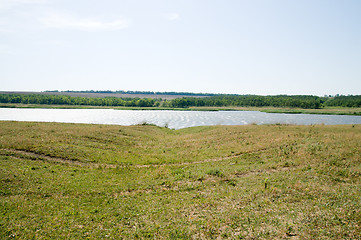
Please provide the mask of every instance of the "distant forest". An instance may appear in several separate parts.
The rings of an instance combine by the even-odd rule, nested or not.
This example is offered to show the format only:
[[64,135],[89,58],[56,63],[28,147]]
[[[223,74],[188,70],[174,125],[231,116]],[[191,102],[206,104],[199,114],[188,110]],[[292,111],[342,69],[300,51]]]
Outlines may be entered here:
[[301,95],[294,95],[290,96],[286,95],[266,96],[248,95],[240,95],[236,96],[228,95],[218,95],[206,98],[194,98],[190,97],[174,99],[167,104],[172,107],[180,107],[203,106],[221,107],[222,106],[235,106],[258,107],[272,106],[273,107],[286,107],[310,109],[318,109],[326,106],[349,107],[361,107],[361,95],[353,96],[317,97],[319,96]]
[[[101,98],[95,97],[75,97],[63,95],[20,94],[0,94],[0,103],[42,104],[55,105],[77,105],[100,106],[115,106],[138,107],[169,107],[176,108],[199,107],[207,106],[208,107],[240,106],[253,107],[286,107],[310,109],[319,109],[327,106],[344,107],[361,107],[361,95],[353,95],[345,96],[339,95],[332,97],[322,97],[307,95],[283,95],[269,96],[247,95],[217,95],[201,97],[185,97],[169,100],[145,98],[128,98],[106,97]],[[198,96],[199,94],[194,94]]]
[[33,104],[61,105],[77,105],[100,106],[116,106],[139,107],[156,107],[160,105],[161,99],[142,98],[128,98],[106,97],[102,98],[98,97],[76,97],[64,95],[52,95],[30,94],[0,94],[0,103],[10,103]]

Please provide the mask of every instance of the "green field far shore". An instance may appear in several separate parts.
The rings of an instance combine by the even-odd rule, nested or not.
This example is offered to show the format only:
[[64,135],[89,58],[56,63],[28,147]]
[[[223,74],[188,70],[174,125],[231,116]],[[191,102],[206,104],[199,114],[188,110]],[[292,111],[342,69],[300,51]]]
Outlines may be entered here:
[[231,107],[233,106],[225,107],[195,107],[181,108],[159,107],[126,107],[104,106],[96,106],[74,105],[57,105],[35,104],[22,104],[4,103],[0,103],[0,108],[39,108],[62,109],[105,109],[128,110],[164,110],[187,111],[258,111],[272,113],[278,113],[301,114],[314,114],[337,115],[350,115],[361,116],[361,108],[359,107],[352,108],[348,107],[326,107],[318,109],[313,109],[291,108],[287,107],[283,108],[279,107]]
[[309,126],[289,125],[204,126],[176,130],[149,125],[126,126],[0,121],[0,239],[361,239],[361,125],[313,125]]

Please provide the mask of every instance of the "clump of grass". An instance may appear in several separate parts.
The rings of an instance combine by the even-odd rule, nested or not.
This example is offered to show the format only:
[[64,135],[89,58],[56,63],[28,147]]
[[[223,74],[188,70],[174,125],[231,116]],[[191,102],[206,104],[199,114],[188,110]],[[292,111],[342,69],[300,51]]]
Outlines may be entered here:
[[210,170],[206,173],[209,175],[215,176],[218,177],[224,177],[224,174],[218,169],[213,169],[211,170]]
[[224,182],[225,182],[229,185],[234,187],[235,186],[237,185],[237,181],[233,179],[225,179]]

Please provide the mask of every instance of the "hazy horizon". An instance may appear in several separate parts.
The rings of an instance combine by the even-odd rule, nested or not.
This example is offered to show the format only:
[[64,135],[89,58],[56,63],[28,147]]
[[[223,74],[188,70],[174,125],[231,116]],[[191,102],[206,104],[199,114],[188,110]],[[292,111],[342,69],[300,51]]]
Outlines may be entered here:
[[136,2],[121,0],[89,1],[51,0],[0,0],[0,67],[1,91],[92,90],[174,92],[270,95],[361,95],[361,1],[353,0],[344,1],[328,0],[313,1],[259,0],[251,1],[239,0],[219,1],[214,0],[204,1],[177,0],[171,1],[158,0],[150,1],[141,0]]
[[[193,94],[189,96],[200,94],[198,95],[207,95],[205,94],[214,95],[212,94],[219,95],[244,95],[267,96],[273,96],[280,95],[295,96],[299,95],[306,96],[328,97],[345,96],[360,96],[361,94],[325,94],[321,95],[309,94],[252,94],[246,93],[242,94],[232,93],[226,93],[204,92],[192,92],[162,91],[151,91],[143,90],[145,91],[131,90],[124,90],[120,89],[114,90],[107,89],[101,90],[92,89],[86,90],[59,90],[53,89],[55,90],[44,90],[40,91],[24,90],[16,91],[18,90],[0,90],[0,95],[2,92],[11,93],[50,93],[54,92],[59,93],[70,93],[74,92],[83,93],[107,93],[104,91],[110,91],[112,92],[108,94],[142,94],[147,95],[147,91],[150,94],[158,94],[160,95],[170,93],[175,93],[181,95],[183,94],[181,93],[188,94]],[[120,91],[124,91],[126,93],[120,93]],[[140,92],[138,93],[130,93],[132,92]],[[95,92],[90,92],[93,91]]]

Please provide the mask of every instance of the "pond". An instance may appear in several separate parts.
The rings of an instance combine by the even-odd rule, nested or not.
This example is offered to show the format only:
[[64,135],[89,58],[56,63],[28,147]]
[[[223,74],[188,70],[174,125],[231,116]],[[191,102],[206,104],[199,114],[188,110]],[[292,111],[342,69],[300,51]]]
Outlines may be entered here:
[[153,124],[160,126],[168,126],[169,128],[176,129],[198,126],[217,125],[235,125],[258,124],[295,124],[300,125],[323,124],[329,125],[348,124],[361,124],[361,116],[333,115],[286,114],[274,113],[267,113],[256,111],[171,111],[149,110],[145,111],[135,110],[92,109],[36,109],[14,108],[0,108],[0,120],[28,121],[45,122],[81,123],[98,124],[131,125],[146,123]]

